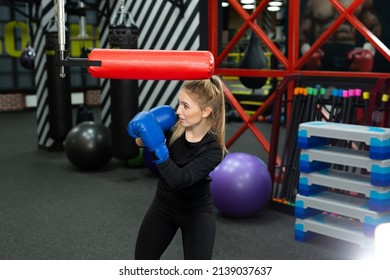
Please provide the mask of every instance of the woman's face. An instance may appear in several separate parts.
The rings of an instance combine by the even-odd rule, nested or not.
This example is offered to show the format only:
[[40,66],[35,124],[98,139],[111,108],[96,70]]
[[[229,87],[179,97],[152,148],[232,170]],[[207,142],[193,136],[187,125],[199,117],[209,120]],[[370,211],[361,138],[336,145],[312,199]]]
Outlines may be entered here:
[[197,103],[187,94],[185,90],[181,90],[179,93],[178,98],[178,107],[176,111],[177,114],[180,122],[185,128],[195,126],[200,123],[203,119],[203,113],[201,109]]

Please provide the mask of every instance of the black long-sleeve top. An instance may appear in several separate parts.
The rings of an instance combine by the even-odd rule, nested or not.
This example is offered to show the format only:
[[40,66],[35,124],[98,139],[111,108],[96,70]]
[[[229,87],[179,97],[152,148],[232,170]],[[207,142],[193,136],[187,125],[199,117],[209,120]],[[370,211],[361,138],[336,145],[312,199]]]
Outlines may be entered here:
[[[210,185],[211,179],[208,174],[222,161],[222,151],[213,134],[207,133],[200,142],[194,143],[188,142],[185,138],[184,134],[168,147],[170,154],[170,158],[163,163],[158,165],[160,176],[156,193],[157,198],[171,206],[183,209],[202,207],[211,203],[210,196]],[[167,137],[167,144],[170,141],[170,133]]]

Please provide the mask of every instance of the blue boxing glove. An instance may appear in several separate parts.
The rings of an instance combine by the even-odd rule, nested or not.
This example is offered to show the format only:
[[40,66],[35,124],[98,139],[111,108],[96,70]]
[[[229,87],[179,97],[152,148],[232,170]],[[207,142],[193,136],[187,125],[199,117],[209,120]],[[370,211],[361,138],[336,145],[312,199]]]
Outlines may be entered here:
[[172,128],[174,124],[175,124],[177,120],[177,116],[174,109],[171,106],[167,105],[163,105],[154,108],[149,111],[154,114],[154,116],[164,132]]
[[127,129],[129,135],[134,138],[141,138],[142,142],[149,150],[151,153],[153,163],[159,164],[165,162],[169,157],[169,152],[167,147],[165,143],[165,136],[162,128],[156,119],[153,113],[145,111],[142,111],[135,115],[133,119],[129,123]]

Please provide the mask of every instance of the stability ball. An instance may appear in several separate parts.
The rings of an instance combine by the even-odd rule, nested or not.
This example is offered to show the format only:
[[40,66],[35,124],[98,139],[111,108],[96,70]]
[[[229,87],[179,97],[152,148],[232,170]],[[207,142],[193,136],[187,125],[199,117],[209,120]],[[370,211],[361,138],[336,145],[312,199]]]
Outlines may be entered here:
[[211,195],[214,205],[224,214],[234,217],[244,217],[253,215],[257,213],[263,208],[270,198],[272,187],[272,182],[270,174],[265,163],[259,158],[250,154],[240,152],[227,154],[223,161],[209,174],[212,179],[210,186]]
[[112,156],[111,151],[111,137],[110,130],[102,124],[91,121],[87,121],[79,124],[70,130],[65,139],[64,148],[65,146],[65,152],[70,162],[81,169],[86,170],[94,170],[102,167],[109,162]]

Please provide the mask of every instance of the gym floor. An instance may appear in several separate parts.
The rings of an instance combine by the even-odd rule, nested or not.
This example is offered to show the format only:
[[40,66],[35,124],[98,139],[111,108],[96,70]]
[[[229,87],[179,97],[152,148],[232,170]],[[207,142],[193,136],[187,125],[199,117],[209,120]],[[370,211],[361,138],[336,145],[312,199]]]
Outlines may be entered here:
[[[157,179],[146,167],[134,168],[126,167],[122,162],[112,159],[102,170],[90,172],[79,171],[70,164],[64,152],[48,152],[37,147],[36,110],[28,110],[19,112],[0,112],[0,119],[0,226],[0,259],[19,260],[115,260],[132,259],[138,228],[145,212],[154,195]],[[217,233],[213,259],[226,260],[238,259],[245,260],[270,259],[268,260],[352,260],[362,258],[365,253],[358,245],[324,236],[316,236],[308,242],[299,242],[294,240],[294,227],[295,219],[292,213],[269,206],[253,217],[238,219],[230,218],[223,215],[216,209]],[[266,161],[266,156],[251,132],[246,131],[231,148],[231,152],[248,152],[259,156]],[[164,255],[162,259],[184,259],[179,232]],[[231,136],[243,123],[230,121],[227,125],[227,137]],[[266,137],[270,137],[271,125],[267,123],[258,123],[259,127]]]

